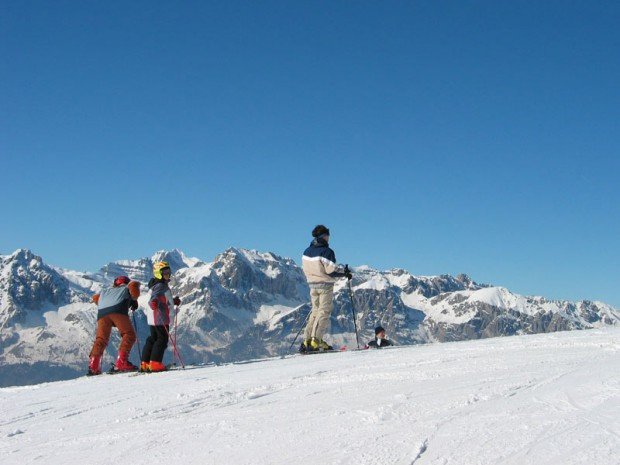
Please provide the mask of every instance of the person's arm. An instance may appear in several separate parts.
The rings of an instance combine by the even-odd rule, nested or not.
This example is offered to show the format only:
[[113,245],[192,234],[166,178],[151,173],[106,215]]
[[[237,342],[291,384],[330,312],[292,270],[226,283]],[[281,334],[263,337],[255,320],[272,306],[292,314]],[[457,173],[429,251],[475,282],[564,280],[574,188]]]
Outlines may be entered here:
[[326,256],[320,258],[323,264],[326,274],[333,278],[349,277],[348,274],[343,266],[337,265],[336,260],[335,254],[332,249],[328,249]]
[[137,300],[139,298],[140,294],[140,282],[136,281],[130,281],[129,285],[128,283],[128,288],[130,295],[133,300]]

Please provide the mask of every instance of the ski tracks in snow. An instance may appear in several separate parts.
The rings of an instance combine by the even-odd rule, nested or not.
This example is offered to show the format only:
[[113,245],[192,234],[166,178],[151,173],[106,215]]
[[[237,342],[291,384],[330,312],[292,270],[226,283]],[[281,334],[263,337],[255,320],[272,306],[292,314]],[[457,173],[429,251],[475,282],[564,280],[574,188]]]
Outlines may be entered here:
[[428,446],[428,439],[425,439],[419,447],[417,453],[415,457],[411,463],[411,465],[414,465],[422,456],[426,451]]
[[620,454],[620,368],[618,357],[620,332],[584,334],[545,335],[403,348],[397,351],[347,352],[326,356],[288,358],[253,364],[228,365],[134,377],[120,375],[82,379],[23,388],[0,389],[0,453],[4,465],[29,463],[41,459],[48,463],[106,465],[120,461],[133,464],[162,463],[241,465],[268,464],[280,465],[326,463],[337,465],[466,465],[491,463],[509,465],[575,465],[585,463],[615,465]]

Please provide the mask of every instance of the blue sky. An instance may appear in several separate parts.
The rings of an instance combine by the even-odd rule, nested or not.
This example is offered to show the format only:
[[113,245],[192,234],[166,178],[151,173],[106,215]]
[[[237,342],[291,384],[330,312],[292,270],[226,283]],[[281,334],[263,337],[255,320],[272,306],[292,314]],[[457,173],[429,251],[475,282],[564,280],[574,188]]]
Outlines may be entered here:
[[340,262],[384,269],[398,267],[423,275],[466,272],[478,281],[503,285],[516,292],[557,298],[602,300],[619,307],[620,99],[620,4],[616,2],[566,1],[253,2],[3,2],[0,8],[0,137],[2,218],[0,254],[28,247],[52,264],[78,270],[94,270],[111,260],[147,256],[160,249],[178,248],[207,261],[229,246],[246,247],[299,259],[314,225],[322,222],[332,229],[332,245]]

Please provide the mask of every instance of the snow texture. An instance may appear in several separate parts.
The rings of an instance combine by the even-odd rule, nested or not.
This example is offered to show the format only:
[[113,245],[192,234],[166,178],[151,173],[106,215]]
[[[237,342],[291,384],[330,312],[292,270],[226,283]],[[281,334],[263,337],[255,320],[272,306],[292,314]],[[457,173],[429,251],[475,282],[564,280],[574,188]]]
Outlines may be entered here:
[[503,464],[508,465],[583,464],[618,465],[620,454],[620,328],[601,329],[337,353],[313,356],[295,356],[251,363],[196,367],[159,374],[124,374],[0,389],[0,455],[4,465],[38,463],[71,465],[124,463],[137,464],[166,463],[236,465],[344,464],[445,465]]

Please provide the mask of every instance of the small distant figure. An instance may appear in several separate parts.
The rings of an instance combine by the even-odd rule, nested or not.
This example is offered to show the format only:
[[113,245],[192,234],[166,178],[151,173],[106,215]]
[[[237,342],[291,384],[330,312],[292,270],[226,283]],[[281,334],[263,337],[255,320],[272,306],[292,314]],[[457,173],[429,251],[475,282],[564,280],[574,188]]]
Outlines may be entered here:
[[117,276],[111,287],[105,287],[100,293],[93,296],[93,302],[97,304],[98,308],[96,338],[91,351],[88,375],[92,376],[101,374],[101,359],[109,341],[112,328],[116,327],[119,331],[122,338],[118,352],[118,357],[114,366],[115,371],[137,371],[137,366],[133,365],[128,359],[132,347],[136,339],[136,335],[128,315],[129,308],[133,311],[138,308],[137,300],[140,295],[140,282],[132,281],[126,276]]
[[370,348],[377,348],[377,349],[385,347],[394,345],[390,340],[386,339],[386,334],[384,328],[380,326],[375,328],[375,338],[369,342],[368,341],[367,347]]

